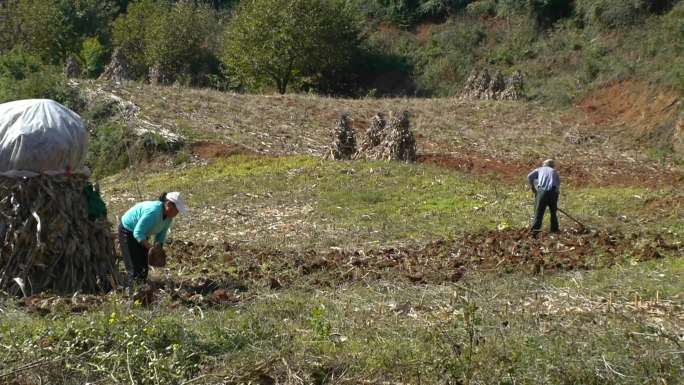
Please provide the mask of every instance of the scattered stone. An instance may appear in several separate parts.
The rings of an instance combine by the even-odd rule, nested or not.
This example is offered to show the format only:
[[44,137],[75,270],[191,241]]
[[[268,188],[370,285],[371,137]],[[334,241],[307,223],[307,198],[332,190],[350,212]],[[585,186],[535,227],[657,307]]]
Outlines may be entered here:
[[342,114],[336,123],[333,132],[333,140],[328,157],[329,158],[337,160],[350,160],[356,151],[356,136],[350,120],[347,114]]

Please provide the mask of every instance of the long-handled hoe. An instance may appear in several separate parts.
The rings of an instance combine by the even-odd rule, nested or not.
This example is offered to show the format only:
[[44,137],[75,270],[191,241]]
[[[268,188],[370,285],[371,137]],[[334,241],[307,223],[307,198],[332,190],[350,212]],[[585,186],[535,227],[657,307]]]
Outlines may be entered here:
[[582,223],[564,210],[559,207],[558,206],[557,210],[573,221],[579,225],[580,225],[580,231],[585,232],[585,231],[589,231],[589,228]]

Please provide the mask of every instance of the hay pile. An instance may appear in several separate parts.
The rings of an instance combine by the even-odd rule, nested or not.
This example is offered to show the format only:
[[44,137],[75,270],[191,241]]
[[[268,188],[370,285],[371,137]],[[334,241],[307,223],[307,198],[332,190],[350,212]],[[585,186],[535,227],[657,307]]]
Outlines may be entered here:
[[356,151],[356,136],[349,118],[347,114],[342,114],[339,120],[337,121],[333,130],[333,142],[330,148],[330,151],[327,156],[328,158],[338,160],[346,160],[350,159]]
[[16,295],[22,293],[27,296],[44,290],[51,290],[59,294],[82,292],[94,292],[107,290],[121,281],[115,265],[115,250],[110,224],[103,219],[92,221],[88,219],[88,204],[84,189],[87,183],[86,177],[61,175],[57,176],[40,175],[33,177],[11,178],[0,175],[0,239],[3,245],[0,251],[0,290]]
[[398,160],[406,162],[414,162],[416,159],[416,144],[415,137],[410,129],[409,114],[407,110],[400,113],[391,113],[390,118],[386,123],[380,114],[374,116],[370,124],[363,142],[361,146],[353,158],[358,159],[381,160],[387,161],[394,160]]

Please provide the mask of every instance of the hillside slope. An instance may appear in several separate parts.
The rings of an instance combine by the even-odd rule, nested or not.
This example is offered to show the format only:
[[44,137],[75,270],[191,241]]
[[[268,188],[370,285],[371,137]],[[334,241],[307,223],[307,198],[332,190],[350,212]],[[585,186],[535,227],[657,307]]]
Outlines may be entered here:
[[[660,183],[677,179],[680,171],[676,164],[654,156],[660,142],[679,143],[681,136],[680,98],[678,94],[665,92],[642,86],[637,92],[632,92],[628,83],[621,83],[623,95],[612,96],[619,85],[613,86],[584,99],[577,107],[556,109],[529,102],[469,101],[452,98],[340,99],[303,95],[266,96],[224,93],[209,90],[133,85],[114,87],[104,84],[97,85],[101,100],[113,95],[133,104],[138,118],[152,123],[153,130],[171,132],[185,137],[190,149],[205,157],[242,153],[269,155],[300,154],[323,156],[332,141],[332,129],[340,114],[349,113],[358,137],[362,137],[371,117],[377,113],[386,114],[407,110],[410,114],[411,127],[415,132],[421,161],[467,171],[493,172],[514,178],[543,159],[556,157],[566,178],[579,185],[606,184]],[[113,120],[123,122],[123,117],[114,115]]]

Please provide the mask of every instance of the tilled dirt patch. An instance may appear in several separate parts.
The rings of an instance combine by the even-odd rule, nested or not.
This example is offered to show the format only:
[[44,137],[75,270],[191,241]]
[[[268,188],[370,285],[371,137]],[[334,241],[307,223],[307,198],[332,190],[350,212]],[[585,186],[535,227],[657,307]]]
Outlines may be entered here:
[[417,283],[439,284],[458,281],[469,269],[506,272],[515,270],[536,273],[605,267],[629,260],[642,261],[660,258],[680,249],[680,245],[668,243],[659,236],[616,234],[603,231],[582,233],[573,231],[544,235],[538,239],[530,237],[526,229],[494,231],[468,235],[460,239],[434,241],[423,245],[351,250],[336,248],[326,252],[309,251],[257,250],[244,249],[228,243],[221,246],[201,245],[190,242],[175,242],[169,246],[170,260],[178,260],[180,265],[192,265],[200,274],[211,275],[211,271],[223,271],[249,287],[269,287],[273,289],[295,286],[330,287],[348,283],[381,280],[400,280]]
[[[657,167],[626,159],[616,160],[597,157],[590,159],[583,159],[570,162],[564,159],[559,159],[558,171],[563,181],[578,187],[597,185],[606,186],[639,186],[646,187],[678,185],[684,176],[676,170]],[[465,152],[461,153],[435,154],[418,154],[417,159],[419,163],[428,164],[469,174],[480,175],[487,175],[501,181],[510,182],[524,182],[528,173],[540,165],[538,160],[531,160],[525,161],[510,159],[506,161],[474,152]]]
[[352,283],[370,283],[376,281],[401,281],[413,284],[446,284],[459,281],[469,271],[485,271],[499,273],[520,271],[532,274],[542,274],[562,271],[595,269],[625,262],[637,262],[677,255],[683,247],[678,243],[670,243],[657,235],[610,233],[605,231],[589,232],[566,231],[558,234],[544,234],[538,239],[532,238],[525,229],[480,232],[451,240],[438,240],[425,244],[369,249],[347,249],[336,248],[323,252],[312,250],[299,252],[270,249],[247,249],[227,242],[221,245],[176,241],[168,245],[169,268],[152,273],[149,283],[128,292],[121,290],[102,296],[78,294],[70,297],[60,297],[44,292],[18,301],[30,311],[45,314],[61,311],[80,312],[98,307],[111,298],[145,306],[167,302],[169,307],[209,307],[244,304],[254,298],[257,289],[269,288],[275,290],[294,287],[307,288],[329,288]]

